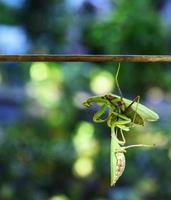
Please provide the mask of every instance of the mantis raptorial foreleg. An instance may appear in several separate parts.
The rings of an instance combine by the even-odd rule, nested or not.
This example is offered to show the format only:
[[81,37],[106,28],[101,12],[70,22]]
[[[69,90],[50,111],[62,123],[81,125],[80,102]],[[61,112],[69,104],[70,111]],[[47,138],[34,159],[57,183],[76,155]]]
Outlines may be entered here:
[[109,105],[106,104],[102,105],[100,109],[95,113],[93,117],[93,121],[97,123],[101,123],[107,120],[111,114],[112,113],[112,109],[113,108],[109,107],[109,113],[106,119],[100,119],[101,116],[105,113],[106,109],[108,106]]
[[101,123],[107,120],[108,119],[99,119],[99,117],[103,115],[106,109],[107,105],[103,104],[105,105],[101,105],[103,106],[99,109],[99,111],[95,113],[93,117],[93,121],[97,123]]
[[119,128],[121,134],[122,140],[120,140],[117,138],[118,142],[118,144],[123,145],[124,145],[126,141],[125,140],[124,133],[123,135],[123,130],[125,131],[129,131],[129,126],[126,125],[129,125],[131,123],[131,119],[130,119],[125,116],[121,114],[115,113],[117,112],[112,112],[112,115],[115,116],[120,117],[118,118],[123,120],[118,120],[117,122],[115,118],[114,121],[112,116],[110,116],[111,118],[109,123],[109,119],[108,122],[108,126],[111,126],[111,130],[112,128],[114,133],[114,129],[116,129],[116,133],[115,136],[117,137],[117,133]]
[[130,119],[124,115],[117,113],[113,111],[111,115],[109,117],[107,121],[108,126],[110,127],[112,126],[117,127],[122,130],[127,131],[129,131],[129,126],[131,122],[131,119]]

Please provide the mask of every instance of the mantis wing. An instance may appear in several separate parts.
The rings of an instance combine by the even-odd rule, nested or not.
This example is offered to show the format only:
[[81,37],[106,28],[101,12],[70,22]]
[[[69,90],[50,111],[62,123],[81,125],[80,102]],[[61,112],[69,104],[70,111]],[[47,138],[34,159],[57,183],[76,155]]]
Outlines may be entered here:
[[[136,112],[142,117],[144,121],[155,121],[159,119],[159,118],[158,114],[151,110],[145,106],[139,103],[135,102],[132,106],[132,109]],[[131,101],[127,99],[124,99],[125,103],[127,106],[130,105]],[[138,103],[138,107],[137,105]]]
[[[137,111],[137,114],[141,116],[144,121],[155,121],[159,119],[159,118],[158,114],[148,108],[140,103],[134,102],[131,107],[136,113]],[[125,101],[126,106],[129,106],[132,102],[131,100],[124,98],[123,99],[124,103]],[[113,96],[115,96],[119,98],[120,98],[119,96],[115,95]]]

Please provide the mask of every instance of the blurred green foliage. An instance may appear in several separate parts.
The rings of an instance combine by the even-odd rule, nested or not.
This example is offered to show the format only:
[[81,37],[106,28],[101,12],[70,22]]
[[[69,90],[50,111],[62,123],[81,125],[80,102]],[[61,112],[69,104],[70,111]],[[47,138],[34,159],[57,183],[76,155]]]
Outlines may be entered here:
[[[124,96],[132,98],[139,94],[148,106],[159,112],[161,120],[156,123],[147,124],[143,127],[135,128],[133,132],[126,134],[128,144],[141,143],[155,143],[158,147],[148,150],[139,149],[129,150],[126,154],[127,165],[125,171],[114,189],[109,187],[110,172],[109,165],[110,130],[103,124],[92,124],[93,113],[99,108],[93,107],[91,111],[83,108],[81,104],[88,96],[108,92],[117,92],[114,83],[114,63],[39,63],[1,63],[0,74],[0,168],[0,199],[5,200],[91,200],[166,200],[171,198],[170,183],[171,175],[170,168],[171,164],[170,131],[170,88],[171,82],[169,64],[129,63],[122,63],[119,80]],[[54,0],[48,1],[33,1],[26,0],[20,9],[11,8],[1,2],[0,7],[3,12],[0,12],[1,24],[12,25],[21,25],[26,32],[31,44],[30,53],[64,53],[68,51],[69,33],[73,32],[79,37],[77,41],[88,53],[123,54],[165,54],[169,52],[166,46],[168,39],[165,30],[155,6],[156,1],[138,0],[127,0],[111,1],[111,12],[109,16],[101,21],[97,16],[96,9],[88,4],[79,10],[69,10],[65,1]]]
[[142,1],[142,0],[133,1],[135,0],[128,1],[124,1],[115,1],[114,11],[108,19],[103,23],[97,21],[96,23],[91,23],[89,27],[85,31],[84,37],[85,43],[89,47],[91,52],[95,52],[111,54],[161,54],[165,53],[165,46],[166,44],[164,28],[160,22],[160,18],[157,12],[152,5],[152,1],[146,0]]
[[[90,53],[120,54],[138,54],[142,55],[147,54],[151,55],[164,54],[167,52],[166,47],[167,42],[165,29],[161,22],[159,15],[154,8],[153,1],[146,0],[128,1],[124,1],[114,1],[114,11],[108,19],[101,24],[101,21],[97,21],[93,23],[90,22],[88,26],[84,30],[84,45],[88,46]],[[124,72],[121,77],[123,85],[126,85],[126,90],[132,90],[131,92],[137,91],[141,94],[144,93],[144,89],[148,87],[156,84],[160,84],[161,77],[160,74],[161,69],[161,65],[154,63],[155,67],[156,73],[154,73],[153,64],[147,63],[128,63],[124,68]],[[134,74],[134,78],[130,80],[130,74]],[[140,75],[146,79],[146,83],[142,77],[140,80],[139,75]],[[139,67],[137,71],[135,67]],[[141,91],[138,91],[139,89],[137,88],[141,88]]]

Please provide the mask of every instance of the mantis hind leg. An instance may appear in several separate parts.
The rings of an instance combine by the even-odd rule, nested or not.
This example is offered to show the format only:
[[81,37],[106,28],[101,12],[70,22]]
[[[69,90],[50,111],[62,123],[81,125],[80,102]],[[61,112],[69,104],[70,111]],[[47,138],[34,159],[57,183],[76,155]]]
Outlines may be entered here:
[[140,100],[140,96],[136,96],[130,104],[130,105],[126,107],[125,112],[126,113],[130,112],[129,111],[129,110],[134,103],[137,103],[136,106],[134,113],[134,115],[132,121],[132,127],[136,119],[137,115],[138,115],[141,120],[141,115],[140,117],[137,113],[138,107]]
[[134,115],[133,122],[134,123],[137,113],[138,106],[140,101],[140,96],[137,96],[135,99],[137,100],[133,102],[137,102],[136,109],[136,111]]

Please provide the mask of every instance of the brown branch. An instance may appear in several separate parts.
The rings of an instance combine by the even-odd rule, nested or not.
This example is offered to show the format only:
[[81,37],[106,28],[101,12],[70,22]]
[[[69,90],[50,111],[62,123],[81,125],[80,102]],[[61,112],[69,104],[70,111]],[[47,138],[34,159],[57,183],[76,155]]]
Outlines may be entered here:
[[71,55],[67,54],[63,55],[57,54],[36,54],[16,55],[4,55],[0,54],[0,62],[41,62],[39,61],[46,62],[171,62],[171,56],[169,55],[76,55]]

